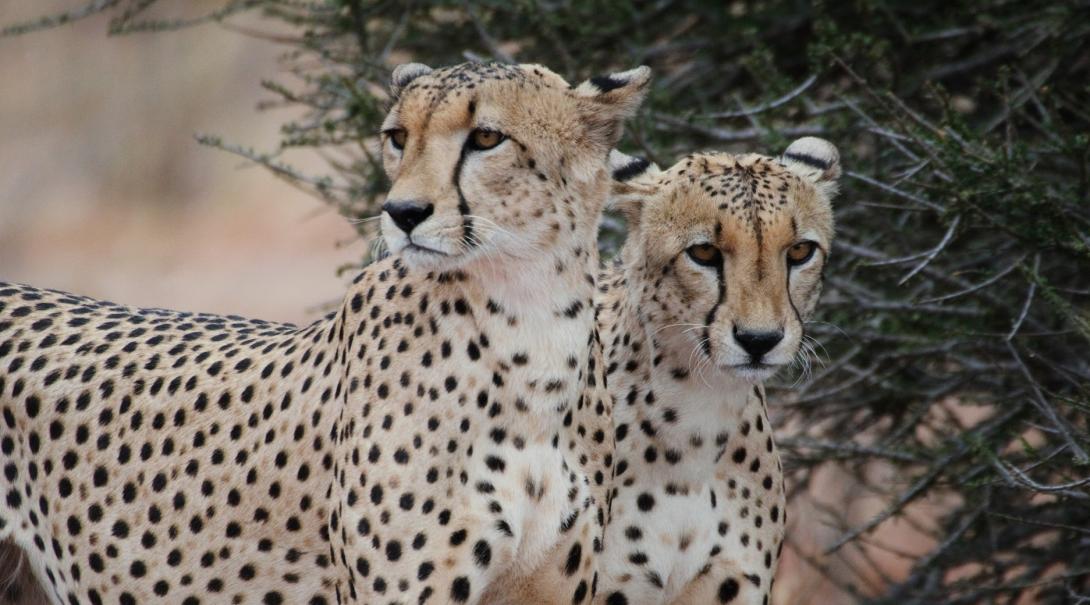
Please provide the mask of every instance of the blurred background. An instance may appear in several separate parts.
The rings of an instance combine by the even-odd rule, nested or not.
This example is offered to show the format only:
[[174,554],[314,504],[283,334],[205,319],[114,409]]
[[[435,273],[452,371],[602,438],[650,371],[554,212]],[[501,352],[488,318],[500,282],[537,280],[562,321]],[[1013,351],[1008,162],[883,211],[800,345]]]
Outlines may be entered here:
[[[214,133],[258,147],[276,144],[284,112],[257,112],[254,107],[265,96],[260,79],[276,75],[280,46],[213,26],[166,33],[107,37],[107,16],[100,15],[20,37],[0,37],[0,247],[0,279],[49,287],[135,305],[244,315],[299,323],[317,318],[321,305],[340,299],[345,281],[335,271],[341,264],[360,258],[362,247],[348,223],[336,211],[235,156],[196,143],[195,133]],[[59,1],[25,2],[0,1],[0,27],[73,8],[79,3]],[[190,2],[193,11],[215,8],[217,2]]]
[[[619,147],[666,165],[696,148],[777,153],[799,135],[819,134],[840,146],[845,172],[836,206],[838,232],[817,317],[806,329],[819,346],[773,389],[770,401],[791,495],[788,537],[775,588],[776,603],[971,604],[1090,603],[1090,157],[1090,0],[752,0],[485,0],[85,0],[0,3],[0,277],[136,304],[306,321],[338,297],[352,269],[370,261],[375,225],[358,220],[373,215],[385,187],[373,140],[388,100],[384,91],[392,66],[411,59],[441,65],[470,60],[542,62],[572,81],[645,63],[655,70],[653,89]],[[608,257],[623,239],[623,222],[607,215],[600,244]]]

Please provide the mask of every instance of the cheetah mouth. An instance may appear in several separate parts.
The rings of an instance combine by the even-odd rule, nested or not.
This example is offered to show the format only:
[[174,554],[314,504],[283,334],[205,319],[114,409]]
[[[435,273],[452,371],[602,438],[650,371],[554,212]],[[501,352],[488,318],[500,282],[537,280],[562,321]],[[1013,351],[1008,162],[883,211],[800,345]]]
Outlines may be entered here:
[[422,253],[424,254],[438,256],[450,256],[448,253],[432,248],[415,243],[410,241],[410,242],[405,248],[406,251]]
[[733,364],[725,366],[728,370],[745,379],[754,381],[766,379],[776,372],[781,366],[777,364],[771,364],[760,362],[749,362],[740,364]]

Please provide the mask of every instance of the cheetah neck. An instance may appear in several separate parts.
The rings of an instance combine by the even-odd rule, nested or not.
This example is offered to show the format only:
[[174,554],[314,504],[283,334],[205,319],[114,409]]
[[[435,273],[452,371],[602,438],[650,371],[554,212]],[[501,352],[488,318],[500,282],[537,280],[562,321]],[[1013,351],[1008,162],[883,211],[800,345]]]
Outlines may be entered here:
[[[360,346],[359,340],[381,334],[381,327],[400,318],[388,319],[382,305],[384,296],[413,299],[417,311],[415,321],[429,324],[422,334],[437,362],[433,367],[408,369],[428,381],[446,359],[437,343],[450,342],[450,362],[460,358],[492,373],[492,384],[478,384],[473,388],[489,391],[491,400],[503,402],[529,418],[528,423],[555,432],[566,410],[578,401],[587,381],[584,371],[591,353],[591,336],[594,329],[593,307],[594,273],[598,260],[597,248],[573,244],[533,260],[502,263],[485,259],[450,272],[427,272],[408,269],[399,259],[391,259],[385,269],[375,268],[347,294],[341,313],[333,321],[345,321],[345,333],[358,335],[357,342],[347,342],[349,353]],[[371,373],[376,382],[384,375],[397,376],[398,368]],[[365,369],[351,362],[348,371],[355,374]],[[412,294],[405,292],[404,284],[411,284]],[[467,358],[467,347],[473,349]]]
[[[549,420],[550,424],[559,420],[562,412],[575,403],[586,384],[585,374],[594,322],[593,310],[594,270],[599,260],[596,248],[573,245],[536,260],[502,268],[487,267],[469,277],[465,292],[473,307],[484,311],[476,318],[482,331],[490,334],[498,363],[510,363],[512,380],[524,383],[525,391],[537,395],[526,399],[530,411]],[[519,392],[524,388],[512,386],[512,391]]]
[[[332,523],[354,531],[330,531],[332,551],[346,553],[343,560],[382,557],[385,577],[412,577],[421,561],[438,562],[450,544],[446,539],[421,542],[421,549],[402,553],[398,537],[415,535],[438,515],[452,530],[463,528],[473,540],[492,540],[491,569],[521,573],[540,565],[558,540],[567,519],[577,520],[588,528],[598,516],[582,515],[580,507],[589,505],[592,496],[580,467],[583,457],[564,419],[578,415],[593,347],[592,279],[579,284],[583,269],[597,262],[592,252],[577,263],[571,250],[568,265],[558,265],[559,255],[505,275],[466,265],[462,270],[439,273],[408,269],[397,256],[370,266],[347,297],[345,305],[325,334],[338,342],[337,358],[343,359],[342,395],[333,427],[333,484],[327,499],[339,515]],[[356,585],[350,571],[345,582],[352,602],[378,602],[370,581]],[[496,493],[511,494],[521,505],[494,504]],[[389,539],[396,550],[375,552],[376,539]],[[395,515],[382,517],[386,507],[400,507]],[[372,529],[382,525],[382,538]]]
[[[491,302],[500,306],[510,315],[529,317],[539,316],[548,320],[559,315],[579,321],[583,330],[589,331],[592,327],[587,310],[594,292],[595,274],[599,259],[592,234],[577,239],[591,243],[587,245],[572,244],[536,258],[505,263],[497,263],[485,258],[468,267],[467,294],[486,306]],[[570,312],[573,305],[580,309]]]

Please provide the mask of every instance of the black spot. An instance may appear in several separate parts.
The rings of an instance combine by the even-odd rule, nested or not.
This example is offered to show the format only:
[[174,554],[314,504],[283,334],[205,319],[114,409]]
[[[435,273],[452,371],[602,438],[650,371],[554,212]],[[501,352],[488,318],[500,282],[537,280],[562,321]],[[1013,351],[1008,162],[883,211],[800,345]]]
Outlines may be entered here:
[[734,451],[732,458],[734,462],[739,464],[745,461],[747,454],[745,448],[741,447]]
[[739,584],[735,579],[729,578],[722,583],[719,587],[717,594],[718,599],[720,603],[728,603],[734,600],[734,598],[739,594]]
[[473,551],[474,558],[478,566],[482,568],[487,568],[490,563],[492,554],[490,545],[484,540],[479,540],[475,545]]
[[566,560],[564,571],[567,576],[571,576],[575,574],[578,569],[579,564],[581,560],[582,550],[581,544],[577,542],[571,547]]
[[400,542],[396,540],[392,540],[386,543],[386,552],[387,558],[391,561],[396,561],[400,559],[402,551]]
[[494,472],[498,472],[502,473],[505,469],[506,464],[502,458],[497,457],[493,455],[486,456],[485,462],[487,467]]
[[461,529],[452,533],[450,537],[450,544],[454,546],[458,546],[464,542],[467,536],[467,533],[465,529]]
[[470,592],[470,583],[467,577],[463,576],[460,576],[453,581],[451,589],[451,598],[456,602],[465,602],[469,600]]

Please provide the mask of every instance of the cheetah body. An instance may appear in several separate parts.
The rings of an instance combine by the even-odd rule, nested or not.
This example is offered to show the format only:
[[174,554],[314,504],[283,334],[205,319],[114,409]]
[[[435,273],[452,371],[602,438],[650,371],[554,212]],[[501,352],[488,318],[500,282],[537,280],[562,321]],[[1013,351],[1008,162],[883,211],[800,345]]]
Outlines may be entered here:
[[233,318],[138,309],[30,287],[5,285],[0,289],[1,389],[4,421],[0,443],[6,458],[0,533],[24,547],[39,578],[56,602],[142,602],[157,599],[184,601],[191,595],[233,595],[249,586],[268,586],[270,598],[308,600],[336,584],[323,537],[328,481],[319,478],[333,466],[329,451],[330,407],[338,379],[332,372],[333,357],[324,347],[327,329],[320,323],[303,329]]
[[[305,328],[242,319],[131,308],[24,286],[0,285],[0,436],[4,473],[0,480],[0,540],[11,538],[27,552],[36,574],[56,602],[409,603],[513,602],[522,591],[548,602],[578,602],[593,597],[593,553],[601,548],[607,474],[612,472],[612,423],[592,309],[597,221],[610,183],[605,157],[647,82],[646,68],[573,88],[539,66],[464,65],[435,71],[417,65],[394,71],[395,104],[388,122],[408,131],[403,157],[383,141],[392,199],[402,194],[434,204],[434,214],[410,235],[384,217],[383,234],[395,255],[366,268],[350,288],[338,312]],[[482,119],[511,139],[486,152],[468,151],[467,136]],[[569,150],[573,136],[584,144]]]
[[[804,319],[811,313],[820,289],[821,269],[832,239],[831,184],[838,170],[835,148],[823,141],[802,138],[779,160],[758,155],[693,154],[665,172],[617,153],[615,173],[626,180],[617,184],[616,204],[629,220],[629,234],[620,256],[600,277],[596,302],[614,408],[617,457],[611,520],[607,528],[599,602],[609,605],[678,603],[742,603],[767,605],[783,539],[786,513],[782,468],[767,415],[762,380],[796,355]],[[736,332],[756,326],[778,329],[783,339],[755,362],[734,341]],[[784,251],[801,240],[817,243],[813,258],[794,268],[785,266]],[[708,258],[700,264],[687,254],[695,247]]]

